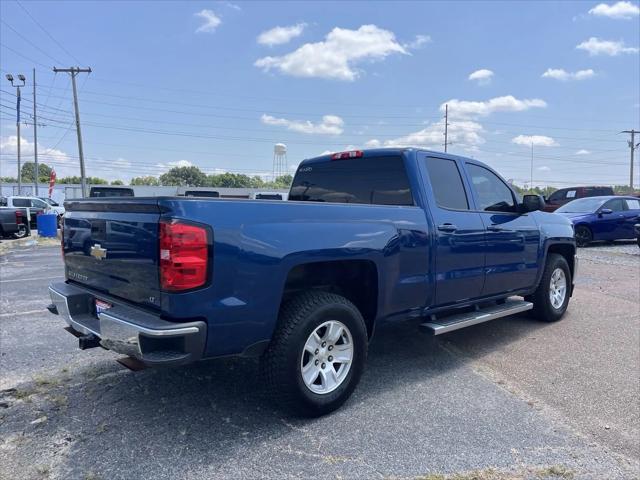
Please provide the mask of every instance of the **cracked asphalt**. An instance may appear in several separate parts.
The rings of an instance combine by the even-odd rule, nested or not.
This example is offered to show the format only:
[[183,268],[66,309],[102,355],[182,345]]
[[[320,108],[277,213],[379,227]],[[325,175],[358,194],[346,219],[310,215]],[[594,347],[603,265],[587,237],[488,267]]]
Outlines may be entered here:
[[381,325],[372,343],[366,372],[352,399],[336,413],[314,420],[294,418],[272,407],[264,392],[255,361],[226,359],[167,370],[129,371],[115,362],[117,355],[100,349],[78,351],[76,339],[63,330],[62,320],[46,312],[48,282],[63,278],[58,247],[27,247],[0,256],[0,478],[41,479],[307,478],[328,479],[410,478],[460,474],[455,478],[512,479],[521,478],[640,479],[640,248],[630,243],[581,249],[578,285],[567,315],[559,324],[541,324],[523,316],[501,319],[433,339],[417,333],[416,323]]

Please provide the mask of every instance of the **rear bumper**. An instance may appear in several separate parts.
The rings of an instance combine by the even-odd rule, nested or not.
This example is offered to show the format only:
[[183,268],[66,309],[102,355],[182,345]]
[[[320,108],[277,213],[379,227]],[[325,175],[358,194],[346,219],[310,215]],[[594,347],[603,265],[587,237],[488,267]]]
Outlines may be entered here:
[[[104,348],[136,358],[151,366],[180,365],[199,360],[203,355],[206,339],[206,324],[200,321],[184,323],[169,322],[154,314],[119,303],[114,299],[77,286],[61,282],[51,284],[49,288],[52,303],[51,312],[61,315],[72,329],[82,334],[96,336]],[[114,305],[109,309],[96,315],[95,302],[96,298]]]

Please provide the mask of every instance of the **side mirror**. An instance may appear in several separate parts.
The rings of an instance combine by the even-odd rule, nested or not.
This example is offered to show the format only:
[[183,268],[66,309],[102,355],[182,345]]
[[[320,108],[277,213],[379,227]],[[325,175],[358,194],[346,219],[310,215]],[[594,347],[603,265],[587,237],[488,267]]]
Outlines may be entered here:
[[613,213],[612,209],[606,208],[604,208],[599,211],[600,216],[601,215],[607,215]]
[[522,213],[533,212],[531,211],[543,210],[545,206],[544,198],[540,195],[532,194],[528,194],[523,196],[523,200],[521,205],[521,209]]

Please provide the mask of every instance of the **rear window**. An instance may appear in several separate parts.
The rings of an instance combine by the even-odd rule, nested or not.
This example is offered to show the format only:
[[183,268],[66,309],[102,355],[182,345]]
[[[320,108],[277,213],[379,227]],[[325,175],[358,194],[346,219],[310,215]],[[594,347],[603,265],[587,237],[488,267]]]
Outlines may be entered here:
[[293,201],[307,201],[320,202],[389,205],[407,206],[414,205],[413,199],[402,156],[376,157],[366,157],[316,163],[303,166],[298,170],[293,181],[289,197]]

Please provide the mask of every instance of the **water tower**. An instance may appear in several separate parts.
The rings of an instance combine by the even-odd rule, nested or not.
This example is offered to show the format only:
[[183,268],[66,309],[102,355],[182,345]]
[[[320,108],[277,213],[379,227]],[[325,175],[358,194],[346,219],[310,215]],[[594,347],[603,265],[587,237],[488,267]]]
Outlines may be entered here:
[[282,143],[277,143],[274,145],[273,168],[273,174],[274,180],[278,177],[288,174],[287,149],[286,145]]

